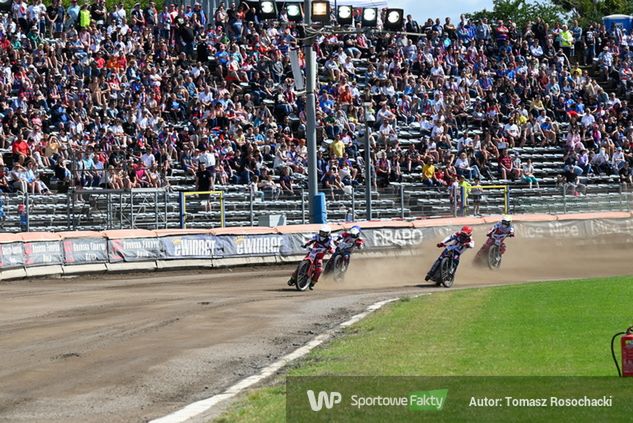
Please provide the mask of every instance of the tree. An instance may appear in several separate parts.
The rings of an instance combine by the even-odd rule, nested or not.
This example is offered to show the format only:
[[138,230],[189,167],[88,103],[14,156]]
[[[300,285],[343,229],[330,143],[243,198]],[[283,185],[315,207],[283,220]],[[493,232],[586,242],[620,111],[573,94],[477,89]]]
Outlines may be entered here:
[[629,0],[550,0],[555,4],[568,11],[575,11],[575,14],[583,25],[593,22],[599,22],[603,16],[614,14],[625,14],[629,15],[633,14],[633,3]]
[[558,4],[554,4],[547,0],[543,2],[536,2],[524,0],[493,0],[493,9],[489,11],[485,9],[469,15],[469,19],[476,19],[486,18],[490,21],[495,21],[501,19],[505,21],[510,20],[516,23],[519,28],[524,28],[527,23],[536,19],[536,17],[540,17],[548,23],[551,24],[562,21],[566,16],[566,10]]

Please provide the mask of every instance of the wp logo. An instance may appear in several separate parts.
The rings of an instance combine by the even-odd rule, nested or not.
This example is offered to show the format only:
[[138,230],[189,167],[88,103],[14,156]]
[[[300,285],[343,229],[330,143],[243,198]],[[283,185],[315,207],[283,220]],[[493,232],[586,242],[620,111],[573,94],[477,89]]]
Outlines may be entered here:
[[307,390],[307,394],[311,409],[316,412],[321,410],[324,405],[327,410],[332,409],[336,404],[340,404],[342,400],[342,395],[338,392],[331,392],[319,391],[318,397],[313,390]]

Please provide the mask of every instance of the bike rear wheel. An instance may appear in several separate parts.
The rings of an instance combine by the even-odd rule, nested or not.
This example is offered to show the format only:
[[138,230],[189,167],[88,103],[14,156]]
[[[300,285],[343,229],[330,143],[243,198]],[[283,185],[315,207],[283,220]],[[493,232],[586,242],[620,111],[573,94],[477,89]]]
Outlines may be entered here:
[[309,271],[312,263],[308,260],[303,260],[300,264],[298,269],[296,282],[295,285],[296,289],[300,291],[305,291],[309,286],[311,281]]
[[440,267],[441,283],[444,287],[448,288],[452,287],[454,278],[455,268],[455,264],[453,259],[449,257],[442,258],[442,261]]
[[489,250],[488,255],[488,267],[492,270],[498,270],[500,266],[501,262],[501,256],[499,248],[497,245],[492,245]]
[[347,265],[346,261],[344,257],[340,255],[337,255],[333,264],[334,276],[335,281],[342,281],[347,270]]

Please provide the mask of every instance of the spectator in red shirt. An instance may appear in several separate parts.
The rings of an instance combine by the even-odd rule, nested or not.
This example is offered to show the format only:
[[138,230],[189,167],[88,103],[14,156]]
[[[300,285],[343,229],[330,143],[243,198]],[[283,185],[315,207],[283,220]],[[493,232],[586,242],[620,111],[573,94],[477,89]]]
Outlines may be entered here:
[[505,43],[508,39],[509,33],[509,29],[505,26],[503,21],[499,19],[498,24],[498,25],[495,32],[496,32],[496,38],[498,43],[501,44]]
[[12,145],[13,161],[15,163],[24,164],[26,159],[30,156],[31,152],[28,144],[23,137],[19,136],[15,139]]
[[501,153],[499,160],[499,172],[502,180],[508,179],[508,175],[512,178],[514,177],[513,164],[512,158],[509,157],[507,149],[503,149]]

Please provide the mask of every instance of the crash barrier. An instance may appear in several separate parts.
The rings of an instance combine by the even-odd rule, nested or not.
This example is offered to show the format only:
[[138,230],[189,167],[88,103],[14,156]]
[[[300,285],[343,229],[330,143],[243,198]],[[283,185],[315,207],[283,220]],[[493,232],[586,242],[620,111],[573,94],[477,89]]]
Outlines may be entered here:
[[[318,230],[319,225],[296,225],[271,228],[257,227],[203,230],[116,230],[100,232],[77,232],[0,234],[0,280],[12,279],[33,276],[73,274],[83,272],[113,271],[197,267],[217,267],[290,262],[301,258],[305,251],[302,246],[310,236]],[[607,212],[603,213],[564,215],[514,215],[517,237],[532,239],[544,238],[562,241],[567,239],[592,240],[607,235],[617,234],[625,236],[626,242],[633,242],[633,214],[626,212]],[[384,252],[415,247],[427,240],[435,240],[448,235],[463,225],[486,226],[498,221],[498,217],[472,218],[471,217],[432,220],[359,222],[369,252]],[[331,225],[334,231],[350,228],[354,223]]]

